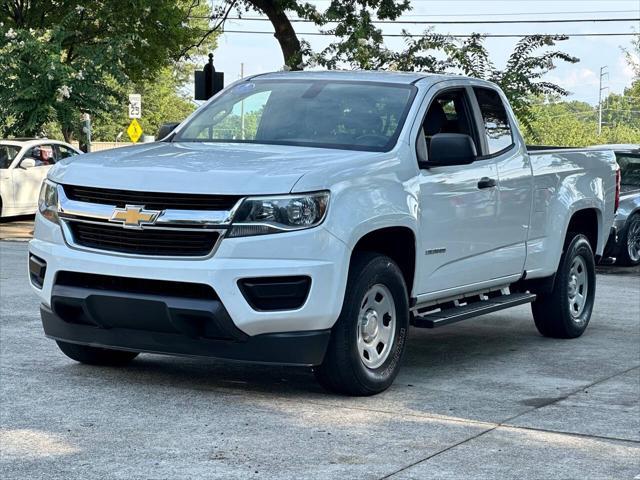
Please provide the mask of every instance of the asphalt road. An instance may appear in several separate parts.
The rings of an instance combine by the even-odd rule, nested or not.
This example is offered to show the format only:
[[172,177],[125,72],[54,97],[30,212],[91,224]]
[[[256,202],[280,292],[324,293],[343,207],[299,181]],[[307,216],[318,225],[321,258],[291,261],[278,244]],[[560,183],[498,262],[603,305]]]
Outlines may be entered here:
[[546,478],[640,478],[640,272],[620,269],[599,276],[596,308],[586,335],[577,340],[552,340],[539,336],[526,306],[435,330],[412,330],[402,371],[391,390],[371,398],[347,398],[324,393],[308,370],[234,364],[211,360],[142,355],[129,367],[119,369],[83,366],[68,360],[41,331],[36,297],[30,292],[25,273],[26,243],[0,241],[0,478],[41,479],[223,478],[228,479],[275,478],[307,479]]

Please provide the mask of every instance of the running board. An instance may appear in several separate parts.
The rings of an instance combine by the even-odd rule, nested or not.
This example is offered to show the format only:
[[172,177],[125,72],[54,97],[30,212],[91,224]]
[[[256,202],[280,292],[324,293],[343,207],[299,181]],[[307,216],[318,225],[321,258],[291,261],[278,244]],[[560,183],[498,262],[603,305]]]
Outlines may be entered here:
[[422,313],[416,312],[412,323],[415,327],[422,328],[434,328],[454,323],[478,316],[524,304],[533,302],[536,298],[536,294],[524,293],[515,293],[513,294],[501,295],[486,299],[485,295],[476,297],[475,301],[468,301],[471,299],[464,299],[469,302],[464,305],[460,306],[458,302],[449,302],[448,304],[440,305],[437,311],[432,310]]

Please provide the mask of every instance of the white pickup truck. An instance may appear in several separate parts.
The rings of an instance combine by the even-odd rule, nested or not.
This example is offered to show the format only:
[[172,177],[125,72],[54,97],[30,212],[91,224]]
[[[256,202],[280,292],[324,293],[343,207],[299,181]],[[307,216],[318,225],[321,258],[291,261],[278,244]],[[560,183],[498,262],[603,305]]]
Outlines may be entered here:
[[542,336],[570,339],[582,335],[592,314],[596,284],[594,266],[609,236],[618,194],[614,154],[608,150],[574,149],[528,151],[503,93],[492,83],[464,77],[382,72],[283,72],[254,76],[227,87],[159,142],[89,154],[56,164],[43,185],[33,239],[29,249],[29,276],[40,299],[44,330],[71,359],[90,364],[125,364],[141,352],[203,356],[258,362],[312,366],[320,382],[330,390],[355,395],[370,395],[388,388],[398,372],[410,326],[431,328],[517,305],[531,303],[535,323]]

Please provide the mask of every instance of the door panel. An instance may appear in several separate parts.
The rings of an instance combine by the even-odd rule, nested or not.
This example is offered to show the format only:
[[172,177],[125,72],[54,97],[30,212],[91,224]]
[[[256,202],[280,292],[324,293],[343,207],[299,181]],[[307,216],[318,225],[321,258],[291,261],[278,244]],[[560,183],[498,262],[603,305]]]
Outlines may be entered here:
[[494,159],[476,161],[469,165],[442,167],[421,170],[419,177],[420,185],[420,198],[421,250],[418,255],[421,260],[417,291],[421,294],[463,286],[492,279],[498,275],[494,267],[497,242],[495,227],[498,214],[498,188],[478,188],[478,182],[484,177],[497,179],[497,171]]
[[498,213],[495,219],[494,230],[499,248],[495,251],[493,268],[496,275],[503,276],[523,273],[526,256],[526,245],[532,205],[533,176],[529,156],[506,107],[507,103],[496,89],[475,87],[473,89],[478,106],[480,126],[485,140],[483,149],[485,154],[493,156],[498,172]]
[[36,162],[36,166],[31,168],[24,169],[19,165],[11,170],[14,194],[14,200],[16,208],[25,209],[35,212],[37,205],[38,197],[41,185],[51,167],[55,161],[53,146],[42,145],[42,149],[35,147],[25,152],[21,162],[27,158],[33,158]]
[[497,253],[495,267],[498,274],[502,275],[519,274],[523,272],[526,256],[526,244],[529,226],[532,203],[533,180],[530,162],[528,155],[518,149],[513,149],[510,153],[496,157],[496,165],[498,170],[499,192],[499,213],[496,219],[495,232],[501,243],[500,249]]

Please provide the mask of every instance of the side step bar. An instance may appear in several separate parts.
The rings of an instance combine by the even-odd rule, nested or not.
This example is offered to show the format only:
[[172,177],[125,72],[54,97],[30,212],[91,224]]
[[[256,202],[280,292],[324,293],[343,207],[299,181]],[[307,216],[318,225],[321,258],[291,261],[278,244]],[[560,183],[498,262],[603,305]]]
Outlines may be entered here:
[[533,302],[536,298],[536,294],[526,293],[515,293],[491,297],[484,300],[485,296],[476,297],[476,301],[469,301],[464,305],[460,306],[457,301],[441,305],[437,311],[416,312],[412,322],[415,327],[424,328],[434,328],[454,323],[474,317],[490,313],[520,305]]

